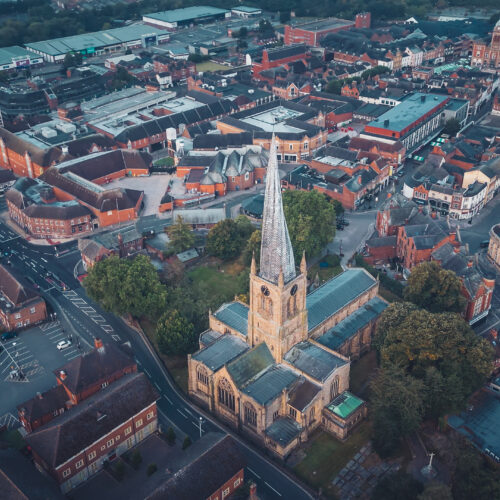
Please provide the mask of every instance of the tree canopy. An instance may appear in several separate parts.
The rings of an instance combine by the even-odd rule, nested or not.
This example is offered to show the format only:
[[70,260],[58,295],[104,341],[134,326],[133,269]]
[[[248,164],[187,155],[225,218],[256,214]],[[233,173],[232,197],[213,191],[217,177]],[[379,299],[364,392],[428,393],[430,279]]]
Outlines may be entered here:
[[431,312],[461,312],[465,309],[466,301],[461,291],[462,285],[460,278],[452,271],[443,269],[438,262],[423,262],[415,267],[410,274],[408,281],[408,285],[404,292],[404,298],[422,308],[424,308]]
[[140,255],[131,260],[121,259],[116,256],[111,256],[96,263],[89,271],[83,283],[86,290],[90,297],[101,304],[105,310],[119,314],[129,313],[136,317],[146,316],[152,318],[156,318],[166,305],[167,293],[166,287],[160,283],[157,273],[147,256]]
[[180,315],[176,309],[172,309],[161,316],[157,324],[156,334],[159,348],[162,353],[172,355],[182,355],[192,351],[196,344],[196,336],[194,330],[193,324],[189,322],[186,318]]
[[247,217],[240,215],[235,220],[227,219],[221,221],[211,228],[208,234],[206,249],[209,254],[219,257],[225,260],[231,259],[239,256],[248,239],[255,229]]
[[384,475],[374,488],[371,498],[373,500],[399,500],[403,499],[408,500],[416,500],[419,498],[419,494],[424,490],[423,484],[417,480],[411,475],[403,471],[399,471],[395,473]]
[[179,253],[185,251],[189,249],[194,245],[195,237],[190,225],[184,222],[181,216],[177,216],[176,223],[171,226],[168,231],[170,241],[169,246],[175,253]]
[[335,234],[335,213],[334,206],[328,200],[327,196],[315,190],[309,191],[284,191],[283,198],[284,211],[292,245],[294,250],[294,254],[297,262],[301,259],[304,251],[307,257],[312,257],[319,254],[323,249],[333,238]]

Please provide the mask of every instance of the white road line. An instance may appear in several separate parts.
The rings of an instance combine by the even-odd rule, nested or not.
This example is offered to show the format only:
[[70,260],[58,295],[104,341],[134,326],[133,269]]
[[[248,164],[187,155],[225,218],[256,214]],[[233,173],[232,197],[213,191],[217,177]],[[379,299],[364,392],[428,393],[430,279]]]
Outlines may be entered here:
[[178,413],[180,413],[184,418],[188,419],[188,416],[184,414],[181,410],[177,408],[176,411],[177,409]]
[[48,262],[45,258],[41,257],[41,260],[45,262],[45,263],[49,263]]
[[163,395],[167,401],[171,404],[173,404],[171,399],[166,395]]
[[75,355],[71,356],[70,356],[66,359],[71,360],[75,358],[80,356],[80,353],[76,353]]
[[265,480],[264,482],[265,484],[278,495],[281,497],[283,495],[280,493],[268,483]]
[[[199,423],[197,423],[193,421],[191,422],[199,431]],[[202,427],[202,429],[202,434],[204,431]]]
[[149,372],[145,369],[144,370],[144,371],[149,378],[151,378],[151,376]]
[[194,418],[194,415],[188,410],[190,409],[184,408],[184,412],[185,410],[190,416]]
[[249,467],[247,465],[247,469],[254,475],[259,479],[261,479],[261,476],[260,476],[254,471]]
[[159,385],[155,382],[154,383],[155,387],[160,391],[161,391],[161,389]]

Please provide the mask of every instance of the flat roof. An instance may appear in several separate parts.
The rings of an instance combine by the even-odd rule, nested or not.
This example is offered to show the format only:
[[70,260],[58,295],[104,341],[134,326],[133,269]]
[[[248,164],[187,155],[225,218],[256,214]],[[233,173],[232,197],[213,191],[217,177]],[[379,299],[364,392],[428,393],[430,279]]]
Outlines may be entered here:
[[319,31],[323,31],[333,29],[354,25],[354,21],[347,20],[336,18],[329,18],[325,19],[320,19],[312,20],[301,23],[297,23],[292,26],[295,28],[302,29],[315,32]]
[[18,46],[12,46],[8,47],[4,47],[0,48],[0,65],[12,64],[13,59],[20,58],[25,58],[34,57],[33,53],[28,51],[22,47]]
[[158,12],[144,15],[142,19],[152,19],[160,21],[172,23],[186,21],[191,19],[195,19],[212,16],[213,15],[227,13],[231,11],[210,6],[192,6],[194,7],[189,7]]
[[[429,112],[450,98],[444,95],[428,94],[418,92],[408,95],[402,102],[367,124],[367,127],[371,127],[390,130],[396,132],[400,132],[420,118],[420,117]],[[387,119],[389,121],[388,125],[384,125]]]
[[232,7],[231,11],[239,11],[243,12],[250,13],[262,12],[262,9],[248,6],[241,5],[243,6],[238,6]]
[[349,392],[345,391],[334,399],[327,407],[327,409],[336,415],[343,419],[347,418],[363,404],[363,401]]
[[274,131],[277,132],[302,132],[302,130],[292,126],[288,125],[285,121],[292,118],[296,118],[304,113],[282,106],[278,106],[278,107],[263,111],[247,117],[241,118],[241,121],[258,127],[265,131],[270,132]]
[[68,53],[74,51],[79,51],[128,42],[140,39],[142,36],[151,34],[162,35],[168,35],[169,33],[153,27],[149,25],[138,24],[96,32],[59,38],[36,42],[28,43],[25,45],[30,49],[54,56]]

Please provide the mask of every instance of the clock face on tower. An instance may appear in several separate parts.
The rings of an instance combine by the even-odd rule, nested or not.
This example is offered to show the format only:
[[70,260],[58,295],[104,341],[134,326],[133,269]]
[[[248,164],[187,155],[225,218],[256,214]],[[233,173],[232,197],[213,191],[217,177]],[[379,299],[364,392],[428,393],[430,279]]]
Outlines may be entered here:
[[263,295],[268,296],[269,296],[270,292],[268,288],[264,285],[261,287],[261,291]]
[[298,288],[297,285],[297,284],[294,284],[292,288],[291,289],[290,293],[293,297],[296,293]]

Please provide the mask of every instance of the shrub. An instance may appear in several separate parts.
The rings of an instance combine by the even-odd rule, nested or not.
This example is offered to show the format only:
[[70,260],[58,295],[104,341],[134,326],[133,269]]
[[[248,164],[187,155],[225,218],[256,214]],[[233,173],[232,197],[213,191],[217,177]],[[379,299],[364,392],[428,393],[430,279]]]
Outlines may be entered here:
[[157,471],[157,465],[153,463],[151,464],[149,464],[147,468],[147,476],[151,476],[153,474]]
[[186,436],[183,442],[182,449],[184,450],[189,447],[192,443],[191,438],[188,436]]
[[135,450],[132,454],[130,458],[130,462],[133,468],[137,470],[142,462],[142,457],[139,451],[137,450]]
[[175,443],[176,437],[176,435],[172,427],[169,427],[166,433],[166,437],[167,443],[171,446]]

